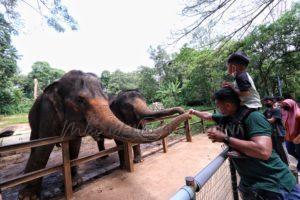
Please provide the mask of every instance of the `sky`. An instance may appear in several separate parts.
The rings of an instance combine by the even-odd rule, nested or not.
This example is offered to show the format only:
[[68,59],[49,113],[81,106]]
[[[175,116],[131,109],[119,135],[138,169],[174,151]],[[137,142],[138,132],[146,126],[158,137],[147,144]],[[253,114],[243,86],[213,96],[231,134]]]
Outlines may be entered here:
[[[76,19],[79,24],[79,31],[73,31],[68,30],[63,33],[59,33],[50,28],[41,20],[40,16],[36,13],[28,6],[24,4],[19,7],[19,11],[24,19],[24,26],[19,35],[13,36],[13,44],[21,56],[18,62],[18,66],[22,74],[26,74],[31,71],[32,64],[37,61],[45,61],[49,63],[51,67],[57,68],[67,71],[74,69],[78,69],[87,72],[92,72],[100,75],[103,70],[114,71],[118,69],[127,72],[135,70],[141,65],[150,67],[154,65],[153,61],[149,57],[148,51],[150,46],[156,47],[158,45],[170,43],[171,32],[176,30],[183,26],[187,22],[180,14],[184,6],[181,0],[131,0],[127,1],[117,0],[102,1],[96,0],[82,0],[72,1],[62,1],[68,8],[70,14]],[[172,52],[176,51],[182,44],[178,44],[175,46],[168,46],[167,51]]]

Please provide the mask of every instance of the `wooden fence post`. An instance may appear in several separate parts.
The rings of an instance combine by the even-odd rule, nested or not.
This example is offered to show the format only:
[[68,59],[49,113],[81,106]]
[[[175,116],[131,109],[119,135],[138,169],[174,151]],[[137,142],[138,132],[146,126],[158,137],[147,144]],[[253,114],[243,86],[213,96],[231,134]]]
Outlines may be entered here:
[[[162,139],[163,151],[165,153],[167,153],[167,138],[166,137]],[[160,126],[164,124],[164,120],[161,120],[160,123],[159,127]]]
[[163,152],[166,153],[167,153],[167,138],[166,137],[162,139],[163,148]]
[[184,123],[185,132],[186,136],[187,142],[192,142],[192,137],[190,131],[189,119],[188,121],[187,119]]
[[69,144],[69,141],[65,141],[63,142],[62,143],[62,147],[63,165],[63,173],[64,177],[65,191],[65,196],[66,200],[68,200],[72,199],[73,194],[72,185],[71,169],[70,162]]
[[38,96],[38,80],[36,79],[34,79],[34,100],[36,100]]
[[128,142],[124,142],[124,153],[125,165],[125,169],[126,167],[127,171],[132,172],[134,171],[133,164],[133,159],[132,144]]
[[202,118],[201,120],[202,132],[205,133],[205,127],[204,120]]

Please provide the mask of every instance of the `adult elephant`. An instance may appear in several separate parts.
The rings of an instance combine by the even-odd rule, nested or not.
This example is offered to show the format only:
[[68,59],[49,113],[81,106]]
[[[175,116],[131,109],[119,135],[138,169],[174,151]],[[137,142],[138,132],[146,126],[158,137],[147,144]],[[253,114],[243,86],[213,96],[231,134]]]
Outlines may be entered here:
[[[110,96],[109,99],[110,104],[110,108],[116,117],[123,122],[128,125],[135,128],[140,129],[144,129],[145,127],[144,122],[143,124],[143,119],[156,119],[162,117],[169,116],[177,113],[182,114],[184,113],[184,109],[180,107],[177,107],[154,111],[148,108],[145,98],[142,95],[137,89],[132,90],[128,90],[122,91],[115,96]],[[141,162],[141,153],[140,144],[133,146],[134,158],[135,163]],[[104,143],[104,137],[100,137],[98,140],[98,147],[100,151],[105,150]],[[124,162],[123,157],[124,159],[123,151],[119,151],[120,165],[121,167],[124,166]],[[116,141],[117,145],[123,144],[121,141]]]
[[[189,114],[184,114],[176,118],[170,123],[164,126],[154,130],[144,131],[130,127],[119,120],[112,112],[109,107],[107,95],[103,92],[100,81],[96,75],[75,70],[67,73],[59,80],[48,86],[35,102],[29,113],[29,121],[31,128],[30,140],[58,136],[78,135],[97,134],[102,134],[106,137],[115,139],[119,141],[123,141],[137,143],[145,143],[158,140],[166,136],[182,122],[189,118]],[[50,154],[53,149],[54,145],[47,145],[45,146],[32,148],[25,170],[26,173],[41,169],[45,167],[49,158]],[[30,182],[19,192],[19,199],[36,199],[41,189],[41,184],[42,178]],[[79,136],[78,139],[70,141],[70,158],[75,159],[78,157],[81,141]],[[73,166],[72,171],[73,176],[77,176],[77,170]]]

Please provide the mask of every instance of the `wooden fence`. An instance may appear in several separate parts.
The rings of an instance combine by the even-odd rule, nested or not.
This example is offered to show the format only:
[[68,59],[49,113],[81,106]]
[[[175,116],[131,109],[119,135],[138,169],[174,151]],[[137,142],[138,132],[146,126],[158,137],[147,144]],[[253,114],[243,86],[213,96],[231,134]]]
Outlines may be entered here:
[[[118,151],[119,150],[124,150],[125,168],[128,172],[133,172],[134,169],[133,164],[133,157],[132,146],[136,144],[128,143],[124,143],[124,145],[118,147],[116,146],[112,148],[99,152],[95,154],[72,160],[70,160],[69,147],[69,142],[77,138],[78,137],[72,136],[62,137],[61,136],[47,138],[34,140],[27,142],[5,146],[0,147],[0,153],[23,150],[46,145],[53,144],[61,143],[62,147],[62,156],[63,160],[62,164],[38,170],[28,173],[0,182],[0,200],[2,199],[1,194],[3,190],[12,187],[31,181],[35,179],[40,178],[55,172],[63,172],[65,191],[65,197],[67,200],[72,199],[73,194],[72,183],[71,171],[71,167],[88,162],[95,159],[100,158]],[[189,124],[189,120],[185,121],[183,126],[178,127],[175,131],[177,130],[184,129],[187,141],[192,143],[192,137],[190,131],[190,126],[197,123],[201,123],[203,133],[205,129],[203,120]],[[179,115],[175,115],[156,119],[144,119],[144,123],[149,123],[157,121],[160,121],[160,125],[164,123],[164,120],[173,118]],[[163,150],[166,154],[167,150],[167,142],[165,137],[162,140]]]

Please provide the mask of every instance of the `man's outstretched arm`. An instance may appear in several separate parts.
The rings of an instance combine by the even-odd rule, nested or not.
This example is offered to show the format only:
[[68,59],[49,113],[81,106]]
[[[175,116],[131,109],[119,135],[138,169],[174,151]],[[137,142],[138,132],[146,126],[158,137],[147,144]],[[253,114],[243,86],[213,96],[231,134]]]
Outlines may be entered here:
[[212,113],[207,112],[203,112],[191,109],[189,110],[189,114],[192,114],[204,120],[206,120],[213,121],[212,114]]

